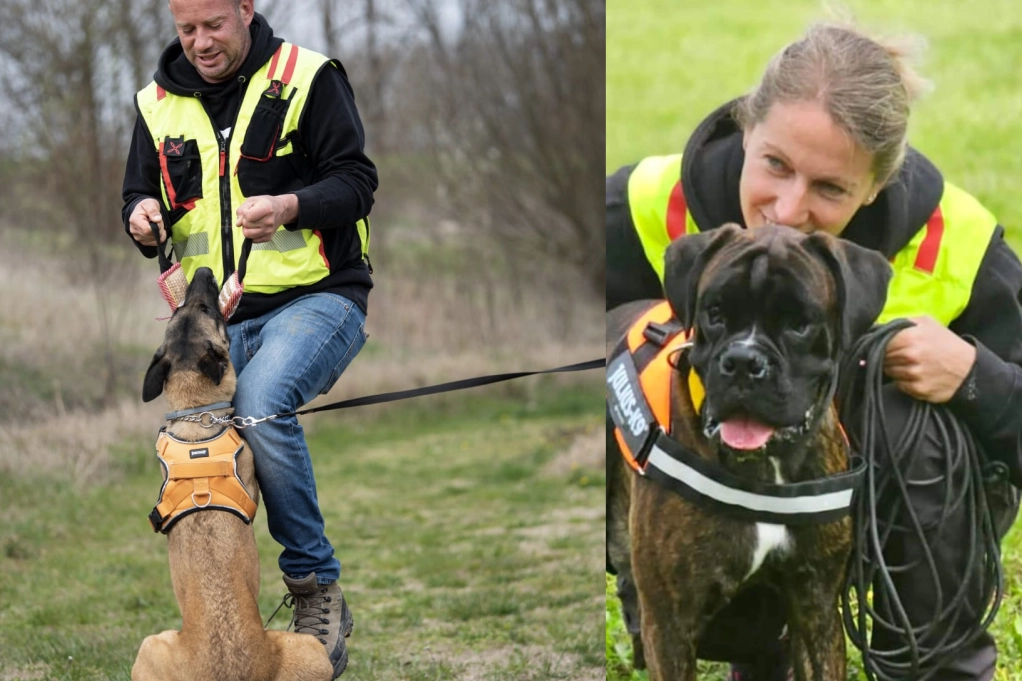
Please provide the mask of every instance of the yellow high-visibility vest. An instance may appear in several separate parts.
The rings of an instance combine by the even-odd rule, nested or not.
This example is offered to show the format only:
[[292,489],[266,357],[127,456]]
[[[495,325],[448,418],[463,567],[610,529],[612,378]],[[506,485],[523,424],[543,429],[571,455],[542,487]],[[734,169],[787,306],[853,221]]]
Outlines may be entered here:
[[[177,96],[152,82],[136,95],[137,107],[152,137],[160,161],[163,209],[171,216],[172,245],[189,281],[199,267],[211,267],[219,282],[224,283],[224,225],[230,225],[232,262],[236,268],[244,236],[235,226],[235,211],[246,199],[238,178],[238,165],[244,155],[250,164],[278,160],[296,152],[297,129],[315,76],[323,68],[334,68],[325,56],[286,42],[248,81],[233,130],[225,144],[197,97]],[[275,293],[294,287],[313,284],[329,274],[331,265],[326,259],[319,230],[288,231],[281,225],[268,243],[252,244],[244,282],[246,292]],[[264,129],[269,119],[277,134],[244,144],[255,115]],[[368,218],[357,222],[363,257],[367,256],[369,244]]]
[[[928,315],[947,326],[962,313],[968,304],[981,263],[997,226],[997,219],[973,197],[953,184],[945,182],[940,202],[925,224],[921,226],[910,242],[892,259],[893,275],[888,288],[887,302],[877,321],[882,324],[895,318]],[[664,255],[671,240],[701,231],[687,207],[681,183],[682,155],[675,155],[645,158],[632,170],[627,186],[629,206],[633,223],[647,258],[662,283],[664,276]]]

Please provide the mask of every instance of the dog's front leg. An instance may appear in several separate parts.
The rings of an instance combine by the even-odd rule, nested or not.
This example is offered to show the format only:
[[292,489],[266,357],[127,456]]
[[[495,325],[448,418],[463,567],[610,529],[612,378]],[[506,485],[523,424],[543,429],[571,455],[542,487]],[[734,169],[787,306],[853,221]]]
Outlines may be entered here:
[[840,578],[843,564],[818,564],[808,566],[789,575],[786,581],[787,604],[793,666],[797,681],[842,681],[847,678],[847,667],[845,654],[845,640],[840,614],[837,606]]
[[696,640],[698,636],[694,630],[694,617],[682,611],[673,600],[650,598],[640,589],[641,637],[650,681],[696,681]]
[[188,666],[186,660],[182,659],[182,652],[178,643],[179,632],[174,630],[167,630],[160,634],[147,636],[142,643],[131,671],[131,681],[170,681],[188,678]]
[[694,681],[696,673],[696,644],[707,619],[707,592],[704,581],[696,578],[698,557],[706,554],[707,544],[699,545],[694,542],[697,524],[663,522],[662,518],[676,518],[696,514],[680,497],[654,483],[643,480],[636,484],[630,516],[632,574],[638,597],[642,646],[651,681]]

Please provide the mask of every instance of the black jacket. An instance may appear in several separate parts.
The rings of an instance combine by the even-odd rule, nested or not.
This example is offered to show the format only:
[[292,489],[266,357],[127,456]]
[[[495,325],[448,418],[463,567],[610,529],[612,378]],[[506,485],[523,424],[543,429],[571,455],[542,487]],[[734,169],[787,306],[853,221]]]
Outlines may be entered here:
[[[951,410],[979,437],[987,452],[1009,465],[1013,484],[1022,487],[1022,305],[1022,264],[1003,239],[1003,227],[998,226],[980,267],[968,306],[949,328],[975,345],[977,353],[973,369],[949,403]],[[713,228],[730,221],[745,225],[739,202],[739,182],[744,156],[741,131],[731,115],[733,101],[716,110],[696,129],[685,148],[682,164],[682,183],[688,209],[701,229]],[[841,236],[891,257],[903,248],[933,213],[943,193],[943,176],[925,157],[911,148],[897,178],[880,192],[873,204],[860,208]],[[623,167],[607,178],[606,213],[607,245],[607,309],[641,298],[663,298],[662,286],[645,256],[631,219],[627,194],[627,180],[635,165]]]
[[[299,198],[299,219],[287,229],[320,229],[326,256],[331,265],[331,273],[318,283],[273,294],[244,293],[231,324],[253,318],[310,292],[331,291],[348,297],[366,312],[368,293],[373,284],[367,265],[363,262],[355,222],[369,214],[378,181],[375,165],[364,154],[364,133],[346,73],[337,61],[336,68],[326,66],[316,77],[298,129],[298,148],[302,153],[288,156],[288,163],[297,164],[291,175],[299,179],[288,190]],[[204,81],[186,58],[178,38],[171,42],[161,55],[154,80],[170,93],[188,96],[198,95],[219,130],[233,126],[249,78],[271,58],[281,43],[263,17],[256,12],[250,27],[252,46],[235,79],[213,85]],[[128,157],[122,191],[124,203],[121,215],[127,232],[130,213],[142,198],[161,198],[159,157],[142,116],[138,114]],[[155,258],[157,249],[135,244],[146,257]],[[170,216],[164,211],[164,225],[171,225]]]

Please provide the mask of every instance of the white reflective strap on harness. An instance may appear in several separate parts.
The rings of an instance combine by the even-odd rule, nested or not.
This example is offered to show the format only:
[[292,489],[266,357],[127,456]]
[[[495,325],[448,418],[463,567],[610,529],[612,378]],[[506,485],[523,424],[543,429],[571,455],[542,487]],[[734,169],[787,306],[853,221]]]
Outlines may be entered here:
[[668,486],[693,502],[718,510],[724,514],[744,520],[782,524],[809,524],[834,521],[850,513],[855,490],[861,481],[866,466],[861,462],[851,471],[811,481],[786,484],[763,483],[740,478],[686,450],[662,433],[651,448],[644,474]]

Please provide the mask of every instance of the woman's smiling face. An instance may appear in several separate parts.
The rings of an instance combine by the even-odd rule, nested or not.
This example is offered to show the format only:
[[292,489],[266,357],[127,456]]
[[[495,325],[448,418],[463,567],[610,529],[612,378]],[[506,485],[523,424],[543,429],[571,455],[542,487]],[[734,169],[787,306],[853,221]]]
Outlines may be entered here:
[[788,225],[804,232],[824,231],[836,235],[841,233],[861,206],[871,201],[879,189],[872,172],[872,155],[857,144],[816,101],[775,103],[764,119],[744,133],[745,158],[740,181],[740,203],[746,227],[753,228],[768,224]]

